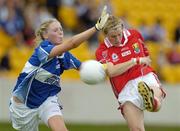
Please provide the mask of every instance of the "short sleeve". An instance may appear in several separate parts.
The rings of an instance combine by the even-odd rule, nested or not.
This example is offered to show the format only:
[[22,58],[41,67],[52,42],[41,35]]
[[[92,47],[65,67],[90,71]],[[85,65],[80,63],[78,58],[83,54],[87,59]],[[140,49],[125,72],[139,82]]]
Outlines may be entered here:
[[142,36],[139,32],[137,32],[139,39],[139,40],[143,47],[143,49],[145,56],[149,56],[149,52],[147,48],[147,47],[144,42],[144,38]]
[[145,56],[149,56],[149,52],[144,42],[144,39],[139,31],[135,30],[134,29],[135,34],[134,32],[135,36],[139,39],[138,40],[142,46],[142,50],[143,50]]
[[37,50],[37,54],[39,59],[41,63],[43,63],[47,62],[48,58],[49,55],[51,51],[54,46],[51,42],[47,41],[43,41],[40,45]]
[[75,68],[73,69],[79,69],[81,65],[81,62],[70,53],[69,52],[65,52],[63,59],[60,60],[63,61],[63,66],[65,70],[71,69]]
[[102,49],[104,48],[99,47],[99,49],[98,47],[95,54],[96,56],[96,60],[102,63],[106,63],[108,61],[106,59],[108,55],[107,52],[108,54],[107,50]]

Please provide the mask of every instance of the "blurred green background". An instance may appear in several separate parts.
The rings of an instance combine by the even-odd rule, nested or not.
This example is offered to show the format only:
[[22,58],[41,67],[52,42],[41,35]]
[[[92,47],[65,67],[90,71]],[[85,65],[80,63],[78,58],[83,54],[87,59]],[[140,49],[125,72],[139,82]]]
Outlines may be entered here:
[[[127,125],[96,125],[80,124],[67,124],[68,129],[73,131],[128,131],[127,127],[125,126]],[[146,131],[179,131],[180,129],[180,127],[166,126],[168,127],[156,126],[147,126],[146,129]],[[3,131],[14,131],[14,130],[11,126],[10,124],[6,123],[1,123],[0,125],[0,129]],[[39,130],[42,131],[50,131],[50,129],[49,129],[45,126],[44,125],[40,125]]]

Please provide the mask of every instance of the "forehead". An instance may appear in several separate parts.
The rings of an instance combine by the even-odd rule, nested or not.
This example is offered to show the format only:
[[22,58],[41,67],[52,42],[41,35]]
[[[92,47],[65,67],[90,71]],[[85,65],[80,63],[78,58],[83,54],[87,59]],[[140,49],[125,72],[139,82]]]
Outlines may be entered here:
[[59,24],[61,23],[57,21],[53,21],[53,22],[49,24],[49,29],[62,28],[61,24]]
[[113,29],[108,31],[108,36],[110,36],[115,35],[122,34],[122,29],[120,28],[116,28],[118,29]]

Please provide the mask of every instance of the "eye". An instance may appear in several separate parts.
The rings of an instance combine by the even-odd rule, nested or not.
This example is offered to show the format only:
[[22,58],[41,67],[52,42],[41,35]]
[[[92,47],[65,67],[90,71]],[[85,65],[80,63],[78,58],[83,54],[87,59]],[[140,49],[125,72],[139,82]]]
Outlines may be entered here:
[[59,30],[62,31],[64,30],[60,27]]
[[118,36],[122,37],[122,33],[119,33]]
[[111,36],[112,38],[116,38],[116,36],[114,35]]

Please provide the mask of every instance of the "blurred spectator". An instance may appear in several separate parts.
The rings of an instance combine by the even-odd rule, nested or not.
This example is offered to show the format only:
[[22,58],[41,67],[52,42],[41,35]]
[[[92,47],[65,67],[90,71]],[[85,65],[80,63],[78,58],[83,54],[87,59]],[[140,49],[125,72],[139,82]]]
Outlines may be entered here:
[[167,56],[164,50],[162,49],[164,48],[160,48],[159,53],[158,51],[157,61],[158,67],[159,69],[164,66],[169,64],[169,62],[167,58]]
[[120,17],[120,18],[123,22],[124,23],[124,27],[128,29],[132,27],[131,26],[128,20],[128,14],[125,10],[124,12]]
[[[82,31],[87,29],[88,28],[89,28],[95,24],[97,20],[100,13],[99,10],[100,6],[98,4],[97,6],[96,0],[92,0],[91,2],[88,0],[77,0],[75,4],[76,4],[76,8],[79,21],[79,23],[76,31],[78,32],[82,32]],[[97,44],[98,37],[97,39],[97,34],[95,34],[90,40],[89,39],[90,43],[89,45],[90,49],[92,49],[97,46],[98,42]]]
[[175,27],[174,34],[174,40],[175,42],[180,44],[180,19],[177,23],[177,26]]
[[67,6],[74,6],[75,2],[76,1],[78,0],[61,0],[61,4]]
[[23,35],[25,43],[29,46],[34,46],[34,40],[35,36],[34,31],[31,25],[31,22],[30,21],[26,19],[25,22],[24,30],[23,31]]
[[77,15],[78,15],[79,20],[80,24],[79,25],[78,32],[82,32],[81,31],[86,29],[92,26],[96,22],[98,14],[99,14],[98,9],[96,3],[92,1],[90,2],[87,0],[77,0],[75,4],[76,4]]
[[156,42],[162,42],[166,40],[166,34],[167,36],[166,31],[162,24],[162,20],[159,18],[158,17],[153,25],[152,24],[150,35],[150,40]]
[[58,8],[60,8],[61,4],[61,0],[46,0],[46,5],[49,11],[50,13],[51,11],[51,13],[54,17],[58,19]]
[[180,49],[179,45],[174,44],[174,46],[173,44],[170,50],[167,55],[168,60],[170,64],[180,64]]
[[6,19],[7,15],[7,9],[5,5],[5,0],[0,0],[0,19],[1,21],[5,19]]
[[4,53],[4,55],[1,59],[0,64],[0,70],[10,70],[11,69],[10,65],[10,61],[9,52],[8,50],[5,55]]
[[45,20],[53,17],[53,15],[47,10],[46,6],[40,5],[37,3],[31,2],[30,0],[30,3],[27,3],[25,9],[26,7],[25,13],[24,11],[25,16],[24,14],[26,21],[30,22],[28,23],[32,28],[34,30],[36,30],[39,25]]
[[140,24],[138,28],[143,37],[145,41],[148,41],[150,38],[150,30],[145,20],[141,20],[140,23]]
[[24,27],[24,20],[21,8],[18,8],[21,6],[18,6],[17,2],[14,0],[6,0],[4,4],[2,5],[2,9],[3,9],[1,13],[0,22],[0,24],[4,31],[9,35],[13,37],[18,44],[23,42],[22,31]]

